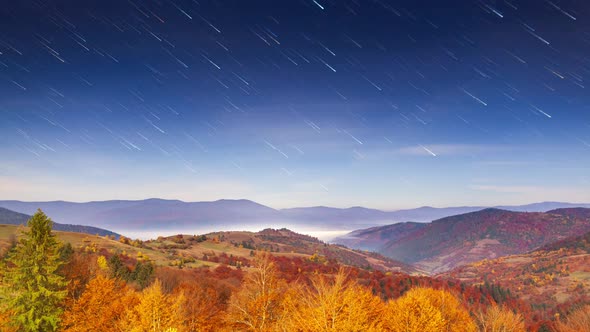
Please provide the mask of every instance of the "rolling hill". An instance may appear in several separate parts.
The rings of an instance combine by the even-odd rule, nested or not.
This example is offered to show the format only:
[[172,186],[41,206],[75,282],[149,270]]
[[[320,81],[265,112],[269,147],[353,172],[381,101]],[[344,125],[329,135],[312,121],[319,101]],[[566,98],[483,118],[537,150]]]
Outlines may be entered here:
[[[233,231],[216,232],[205,234],[207,240],[201,243],[194,240],[195,236],[187,235],[178,235],[170,237],[161,237],[156,240],[144,241],[145,246],[156,249],[164,248],[171,244],[177,254],[181,256],[199,258],[205,256],[216,256],[226,254],[247,258],[256,250],[269,252],[276,256],[301,256],[320,261],[332,260],[345,265],[388,271],[402,272],[408,274],[423,274],[421,271],[409,265],[383,256],[379,254],[357,250],[353,250],[343,246],[325,243],[311,236],[299,234],[284,228],[282,229],[265,229],[259,232]],[[173,243],[190,244],[188,245],[174,245]]]
[[[103,236],[85,234],[68,231],[55,231],[57,237],[65,243],[70,242],[74,248],[85,251],[100,252],[100,251],[125,253],[130,257],[145,257],[162,266],[177,265],[181,260],[183,265],[188,267],[213,266],[222,263],[228,264],[228,260],[230,256],[236,259],[248,260],[252,257],[252,253],[259,251],[270,252],[275,256],[300,257],[321,263],[331,261],[345,265],[384,271],[399,272],[411,275],[422,275],[421,271],[411,266],[375,253],[354,250],[338,245],[328,244],[310,236],[299,234],[286,229],[266,229],[259,232],[245,232],[241,231],[227,232],[218,232],[201,235],[185,235],[181,234],[144,241],[131,240],[124,237],[119,241]],[[18,235],[18,231],[22,226],[14,224],[0,224],[0,249],[6,249],[14,235]]]
[[[549,211],[545,213],[535,212],[515,212],[497,209],[489,209],[443,218],[421,226],[399,224],[375,228],[351,233],[352,238],[338,241],[355,248],[355,243],[361,248],[374,241],[381,244],[376,250],[384,255],[416,266],[432,273],[442,272],[467,263],[509,255],[525,253],[546,244],[574,235],[590,231],[590,209],[580,208],[570,208]],[[393,237],[386,242],[387,234]]]
[[[104,236],[113,236],[119,239],[120,235],[114,232],[104,229],[96,227],[90,226],[81,225],[65,224],[55,223],[54,221],[53,229],[57,231],[61,231],[81,233],[97,235]],[[15,225],[26,225],[31,216],[24,214],[16,212],[0,207],[0,224]]]

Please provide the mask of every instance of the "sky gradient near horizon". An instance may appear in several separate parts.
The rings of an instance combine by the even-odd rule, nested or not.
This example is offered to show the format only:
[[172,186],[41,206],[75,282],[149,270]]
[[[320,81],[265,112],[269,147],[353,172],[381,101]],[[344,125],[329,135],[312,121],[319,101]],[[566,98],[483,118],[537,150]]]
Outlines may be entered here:
[[420,206],[511,205],[542,201],[590,202],[590,95],[586,81],[590,75],[590,3],[579,1],[392,1],[304,0],[282,1],[108,0],[104,1],[26,0],[3,4],[0,14],[0,199],[81,201],[156,197],[189,201],[244,197],[275,208],[317,205],[341,207],[364,206],[390,210]]

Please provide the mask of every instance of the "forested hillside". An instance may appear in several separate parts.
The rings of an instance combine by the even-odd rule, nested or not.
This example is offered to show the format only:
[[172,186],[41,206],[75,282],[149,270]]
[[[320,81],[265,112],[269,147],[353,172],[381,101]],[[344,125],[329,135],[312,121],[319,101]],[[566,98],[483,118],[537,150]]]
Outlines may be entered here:
[[541,320],[550,319],[556,315],[566,315],[571,308],[590,302],[590,232],[583,235],[569,238],[546,245],[534,251],[524,254],[501,257],[496,259],[480,261],[454,269],[438,276],[457,280],[472,285],[496,284],[508,290],[517,297],[529,303]]
[[[376,269],[369,265],[356,266],[340,261],[344,256],[328,257],[322,249],[330,246],[314,238],[284,230],[265,230],[258,233],[226,232],[189,236],[181,235],[147,241],[56,232],[51,231],[49,222],[37,227],[34,223],[30,229],[4,225],[1,233],[4,250],[0,285],[2,297],[8,300],[7,294],[18,294],[15,301],[3,301],[1,320],[4,332],[21,330],[29,321],[18,301],[35,298],[36,287],[44,286],[53,300],[36,303],[45,309],[40,321],[46,330],[75,331],[107,330],[114,325],[123,330],[155,331],[322,331],[401,331],[409,325],[416,331],[482,331],[489,325],[514,326],[513,331],[535,330],[563,324],[518,297],[516,292],[492,282],[480,284],[466,283],[454,278],[433,278],[425,276],[413,276],[386,268]],[[52,283],[26,288],[19,287],[32,277],[24,270],[34,259],[44,267],[43,272]],[[42,238],[53,238],[54,244],[40,247],[35,244]],[[44,220],[45,216],[38,213],[32,220]],[[11,234],[25,230],[10,242]],[[348,249],[334,246],[334,252]]]
[[371,249],[393,259],[401,261],[431,273],[441,273],[462,265],[486,259],[493,259],[508,255],[521,254],[562,239],[590,231],[590,208],[569,208],[553,210],[546,212],[516,212],[497,209],[488,209],[444,218],[425,224],[406,223],[383,226],[353,232],[337,241],[351,246]]

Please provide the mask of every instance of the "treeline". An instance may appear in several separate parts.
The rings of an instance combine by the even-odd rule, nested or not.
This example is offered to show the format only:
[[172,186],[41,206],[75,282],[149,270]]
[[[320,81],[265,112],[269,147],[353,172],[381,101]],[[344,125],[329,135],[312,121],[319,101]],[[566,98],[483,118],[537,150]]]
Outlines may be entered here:
[[[525,317],[516,310],[520,304],[501,288],[487,284],[479,288],[429,278],[345,268],[333,261],[317,262],[303,258],[274,257],[266,253],[255,255],[244,269],[221,265],[215,268],[181,269],[170,267],[155,267],[151,262],[105,252],[74,251],[68,246],[61,245],[51,232],[52,221],[39,211],[29,221],[30,230],[25,232],[3,260],[0,272],[0,330],[7,331],[318,331],[526,331]],[[583,307],[565,319],[557,319],[549,328],[559,331],[590,331],[590,307]]]

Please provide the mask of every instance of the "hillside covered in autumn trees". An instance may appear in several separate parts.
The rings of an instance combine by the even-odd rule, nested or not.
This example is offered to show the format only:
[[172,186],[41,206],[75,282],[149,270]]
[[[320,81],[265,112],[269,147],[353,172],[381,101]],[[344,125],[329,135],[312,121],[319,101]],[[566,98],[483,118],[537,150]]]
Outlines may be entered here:
[[[355,266],[341,261],[346,255],[327,257],[320,249],[325,246],[321,241],[285,230],[264,230],[249,243],[250,234],[217,233],[195,236],[178,236],[147,241],[93,237],[52,232],[52,221],[39,211],[4,251],[0,274],[1,320],[2,331],[384,331],[574,331],[588,314],[588,307],[572,307],[561,316],[548,317],[517,297],[515,293],[495,283],[471,284],[452,278],[434,278],[423,275],[411,275],[377,264]],[[304,242],[318,244],[312,253]],[[208,250],[197,260],[195,250]],[[372,263],[371,255],[363,257]]]
[[354,231],[335,241],[354,248],[374,250],[387,257],[406,263],[433,274],[445,272],[457,267],[486,259],[525,253],[568,237],[590,232],[590,208],[573,208],[557,209],[544,212],[517,212],[493,208],[488,208],[483,210],[446,217],[427,223],[400,223]]

